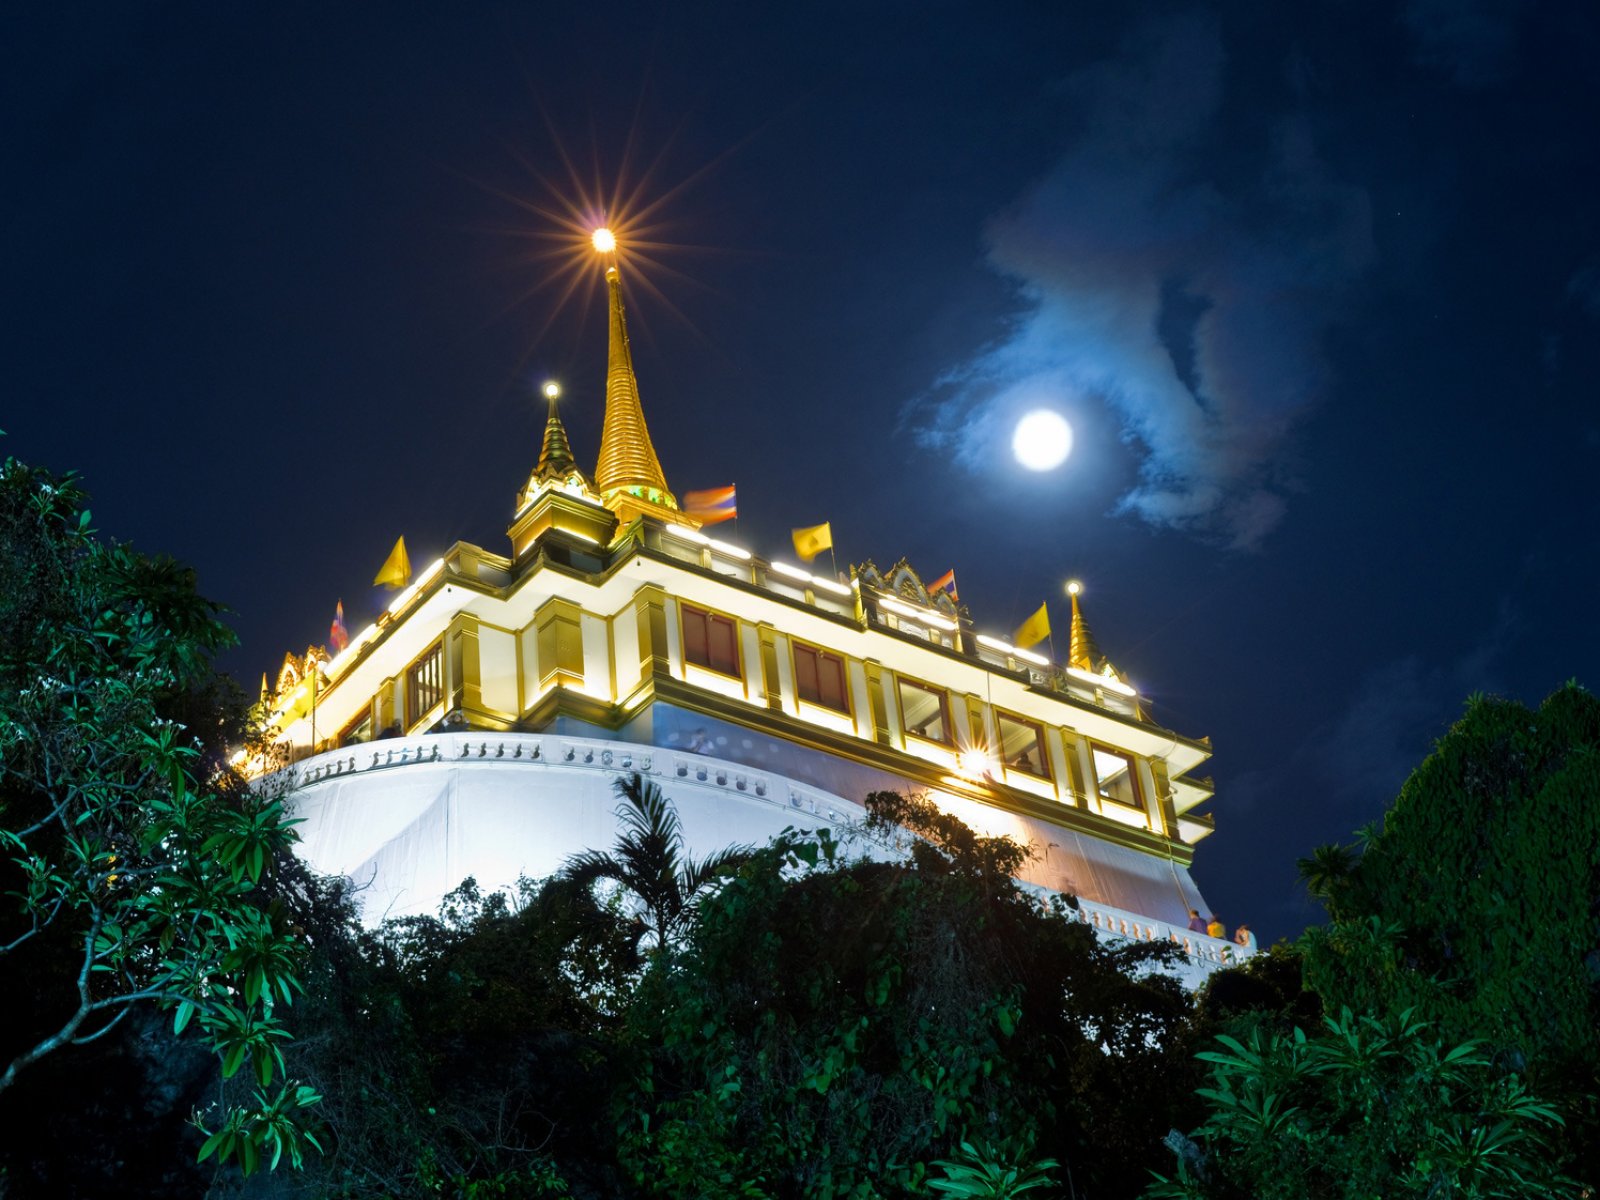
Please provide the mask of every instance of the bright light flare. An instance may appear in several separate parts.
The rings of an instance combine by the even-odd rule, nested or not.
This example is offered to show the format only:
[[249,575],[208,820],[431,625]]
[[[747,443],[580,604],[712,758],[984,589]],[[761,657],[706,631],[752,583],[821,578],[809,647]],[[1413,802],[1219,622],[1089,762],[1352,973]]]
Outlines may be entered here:
[[1067,594],[1074,597],[1083,593],[1082,583],[1076,580],[1066,582],[1065,589]]
[[601,227],[594,230],[591,236],[591,243],[596,251],[607,254],[615,252],[616,247],[616,239],[610,228]]
[[560,385],[554,381],[547,381],[542,388],[542,394],[549,400],[555,400],[560,396],[561,392]]
[[1060,466],[1070,454],[1073,438],[1071,427],[1061,415],[1047,408],[1029,412],[1018,421],[1011,446],[1019,465],[1033,471],[1046,471]]
[[983,749],[971,748],[959,753],[957,757],[957,769],[959,774],[965,778],[975,781],[990,777],[994,771],[995,763]]

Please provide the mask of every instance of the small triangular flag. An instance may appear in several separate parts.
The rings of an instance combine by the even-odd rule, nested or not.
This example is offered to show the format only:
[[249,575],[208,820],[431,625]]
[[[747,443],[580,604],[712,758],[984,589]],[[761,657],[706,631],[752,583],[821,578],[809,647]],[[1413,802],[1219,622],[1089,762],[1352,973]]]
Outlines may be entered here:
[[374,585],[383,585],[395,590],[404,587],[410,582],[411,568],[403,537],[401,536],[373,581]]

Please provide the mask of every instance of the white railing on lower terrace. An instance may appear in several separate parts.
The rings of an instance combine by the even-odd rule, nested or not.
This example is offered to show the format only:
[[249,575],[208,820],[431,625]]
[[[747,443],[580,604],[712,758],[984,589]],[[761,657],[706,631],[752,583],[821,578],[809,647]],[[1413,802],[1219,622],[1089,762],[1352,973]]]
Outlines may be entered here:
[[349,746],[308,758],[287,769],[290,788],[410,766],[485,763],[506,767],[537,766],[587,769],[612,774],[636,771],[669,785],[676,779],[748,796],[804,816],[814,816],[836,824],[863,818],[865,809],[832,793],[774,774],[691,751],[599,739],[550,734],[494,733],[462,731],[417,735]]
[[1208,974],[1216,970],[1240,964],[1257,953],[1229,941],[1175,926],[1079,896],[1077,912],[1068,915],[1093,927],[1106,939],[1138,941],[1169,941],[1177,945],[1189,960]]
[[[678,779],[747,796],[801,816],[817,817],[837,826],[862,821],[865,809],[831,792],[801,784],[785,777],[692,751],[564,735],[460,731],[395,738],[328,751],[285,769],[290,788],[415,766],[479,763],[502,767],[553,766],[614,774],[635,771],[668,785]],[[1173,941],[1202,975],[1243,961],[1254,953],[1234,944],[1079,896],[1070,917],[1093,927],[1106,940]],[[1023,885],[1037,895],[1054,895],[1042,887]]]

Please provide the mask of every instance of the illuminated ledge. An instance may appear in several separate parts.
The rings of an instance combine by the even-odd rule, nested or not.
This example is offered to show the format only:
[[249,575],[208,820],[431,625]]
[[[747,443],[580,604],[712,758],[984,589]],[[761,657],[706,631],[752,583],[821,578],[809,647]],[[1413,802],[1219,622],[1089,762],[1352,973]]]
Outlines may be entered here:
[[981,783],[960,779],[930,760],[866,738],[839,734],[777,710],[728,699],[666,675],[647,676],[624,703],[630,713],[654,699],[740,725],[896,775],[915,787],[946,790],[999,810],[1014,812],[1188,867],[1193,861],[1193,846],[1148,829],[1120,824],[1061,801],[1047,799],[992,780]]

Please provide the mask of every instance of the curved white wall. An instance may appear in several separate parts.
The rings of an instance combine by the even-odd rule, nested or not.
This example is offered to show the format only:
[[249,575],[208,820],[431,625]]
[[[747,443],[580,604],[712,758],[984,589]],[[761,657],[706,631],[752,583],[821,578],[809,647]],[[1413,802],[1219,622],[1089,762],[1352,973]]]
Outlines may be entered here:
[[348,875],[362,888],[363,918],[371,924],[389,917],[435,913],[441,898],[470,874],[488,891],[515,882],[519,874],[538,879],[556,872],[574,853],[611,847],[618,833],[613,780],[634,769],[657,782],[676,807],[691,855],[700,857],[733,844],[761,845],[788,826],[815,828],[865,817],[860,805],[783,777],[692,753],[639,744],[543,734],[485,734],[480,732],[424,735],[351,747],[306,760],[294,768],[287,805],[301,821],[299,855],[320,873]]
[[[363,920],[372,925],[390,917],[434,914],[445,895],[472,875],[486,892],[509,886],[521,876],[537,879],[554,874],[574,853],[611,847],[618,833],[614,779],[635,770],[657,782],[676,807],[690,854],[697,858],[735,844],[761,845],[786,828],[836,827],[865,818],[863,807],[829,792],[775,774],[687,751],[635,743],[557,735],[462,732],[394,739],[324,753],[272,778],[286,786],[290,815],[300,819],[298,854],[318,873],[348,875],[360,889]],[[1191,987],[1239,953],[1236,946],[1080,895],[1078,917],[1107,939],[1173,940],[1185,948],[1186,964],[1172,972]],[[1018,831],[980,820],[982,832],[1017,835]],[[960,814],[971,820],[986,815],[976,811]]]

